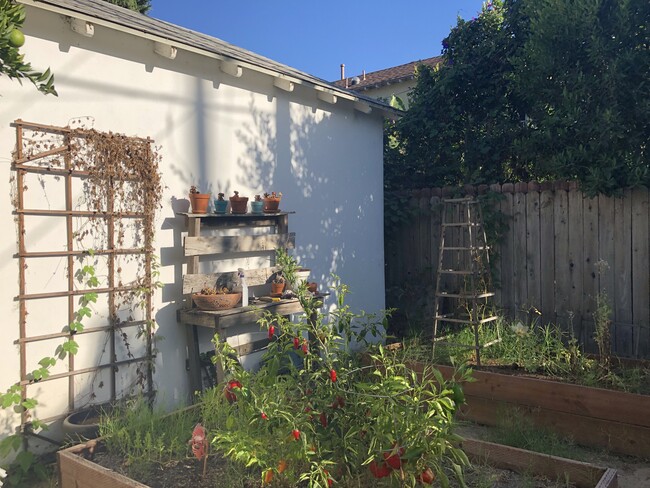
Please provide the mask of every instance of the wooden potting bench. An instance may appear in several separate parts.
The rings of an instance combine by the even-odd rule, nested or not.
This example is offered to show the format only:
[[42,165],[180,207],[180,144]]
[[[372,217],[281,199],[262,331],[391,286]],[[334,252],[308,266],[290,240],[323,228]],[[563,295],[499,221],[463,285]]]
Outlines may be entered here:
[[[282,248],[291,249],[295,244],[295,233],[288,233],[288,217],[292,212],[280,212],[272,214],[202,214],[180,213],[187,218],[188,234],[184,242],[184,255],[187,259],[187,271],[183,278],[184,307],[177,311],[177,320],[187,328],[188,366],[192,391],[202,391],[202,378],[199,349],[199,327],[207,327],[218,333],[223,340],[234,327],[255,323],[265,311],[283,315],[302,313],[302,307],[298,299],[284,299],[274,302],[257,302],[251,305],[244,304],[231,309],[216,311],[204,311],[192,306],[191,294],[199,291],[204,287],[227,286],[231,289],[240,285],[237,271],[205,274],[199,272],[199,261],[201,257],[210,262],[244,257]],[[271,281],[278,268],[245,269],[246,280],[249,288],[258,286],[256,296],[269,295]],[[255,229],[262,229],[265,233],[253,235],[222,236],[206,235],[208,230],[238,229]],[[262,349],[269,343],[267,339],[240,343],[234,348],[240,356]],[[221,373],[217,368],[217,381],[223,380]]]

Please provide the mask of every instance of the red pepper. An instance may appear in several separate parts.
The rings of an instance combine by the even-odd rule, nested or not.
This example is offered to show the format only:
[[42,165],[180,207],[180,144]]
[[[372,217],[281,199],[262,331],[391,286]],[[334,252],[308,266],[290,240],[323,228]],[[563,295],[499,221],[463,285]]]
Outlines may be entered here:
[[294,337],[293,339],[293,343],[294,349],[299,349],[300,347],[300,339],[298,337]]
[[292,432],[292,434],[294,438],[296,441],[300,439],[300,431],[297,429],[293,429]]
[[325,428],[327,427],[328,423],[328,421],[327,416],[325,412],[322,412],[319,417],[321,425]]
[[336,382],[337,380],[337,374],[335,370],[333,369],[331,369],[329,373],[330,375],[330,379],[332,382]]
[[308,342],[305,340],[304,339],[302,346],[302,351],[305,355],[309,353],[309,349]]
[[229,403],[234,403],[237,399],[237,395],[232,391],[235,389],[240,389],[243,385],[237,380],[230,380],[224,388],[224,394]]
[[269,339],[272,339],[274,335],[275,331],[275,326],[273,325],[272,324],[269,328],[268,335]]
[[374,460],[369,464],[369,468],[372,474],[376,478],[382,478],[390,475],[392,469],[384,463],[379,464]]
[[265,412],[261,412],[261,418],[264,420],[268,420],[268,417],[266,413]]
[[434,479],[435,481],[435,476],[431,468],[427,467],[420,475],[419,477],[419,481],[424,484],[433,484]]

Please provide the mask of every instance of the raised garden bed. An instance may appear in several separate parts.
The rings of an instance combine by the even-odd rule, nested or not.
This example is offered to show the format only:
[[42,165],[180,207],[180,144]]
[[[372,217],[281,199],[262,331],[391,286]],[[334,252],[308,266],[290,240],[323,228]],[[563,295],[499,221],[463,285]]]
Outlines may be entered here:
[[[650,396],[576,385],[524,376],[519,376],[476,370],[473,375],[477,381],[463,384],[466,401],[460,412],[461,418],[488,425],[496,425],[499,418],[508,408],[516,408],[530,416],[537,426],[550,429],[562,435],[571,437],[576,443],[593,447],[602,447],[612,452],[650,459]],[[446,378],[450,378],[455,370],[451,367],[436,365]],[[411,367],[422,372],[424,363],[413,363]]]
[[[568,480],[578,488],[616,488],[618,484],[615,470],[584,463],[472,439],[464,439],[462,447],[470,459],[474,462],[529,475],[540,475],[552,480]],[[90,456],[90,451],[97,448],[96,440],[62,450],[58,452],[59,477],[59,488],[148,488],[148,486],[101,466],[85,458]]]

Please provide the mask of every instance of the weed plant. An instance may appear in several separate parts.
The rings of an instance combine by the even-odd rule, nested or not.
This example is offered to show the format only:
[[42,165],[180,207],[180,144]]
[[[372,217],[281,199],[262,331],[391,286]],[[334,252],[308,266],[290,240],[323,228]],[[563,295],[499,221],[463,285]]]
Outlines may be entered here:
[[535,426],[531,417],[517,408],[501,409],[497,414],[497,424],[495,428],[489,430],[489,441],[545,454],[582,461],[586,461],[586,457],[581,449],[577,448],[573,441],[570,437],[563,437],[553,432]]
[[168,415],[163,412],[151,408],[146,400],[140,398],[128,402],[124,405],[107,414],[103,415],[100,421],[100,434],[104,440],[104,444],[108,452],[122,457],[131,476],[137,477],[158,466],[163,465],[173,460],[185,458],[188,454],[188,440],[193,428],[197,421],[198,412],[193,409],[187,409]]
[[[481,343],[489,343],[498,337],[500,341],[481,350],[481,356],[483,365],[505,366],[587,386],[608,388],[635,393],[650,394],[650,370],[642,367],[626,367],[614,368],[610,359],[599,361],[583,353],[575,337],[552,324],[525,326],[519,322],[514,324],[500,319],[496,325],[479,329]],[[468,348],[442,344],[436,346],[434,356],[430,340],[421,336],[415,336],[403,340],[401,356],[402,360],[430,361],[436,364],[460,364],[474,361],[474,351]],[[463,346],[474,346],[474,333],[468,326],[448,334],[448,341]],[[607,317],[607,311],[600,310],[600,317]],[[607,343],[607,339],[603,337],[603,343]]]

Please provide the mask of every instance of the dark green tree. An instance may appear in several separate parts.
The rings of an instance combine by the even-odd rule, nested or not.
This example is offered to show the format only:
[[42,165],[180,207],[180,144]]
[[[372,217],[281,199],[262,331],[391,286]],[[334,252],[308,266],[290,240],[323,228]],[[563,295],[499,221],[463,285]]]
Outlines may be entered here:
[[151,0],[104,0],[109,3],[141,13],[146,14],[151,8]]
[[387,128],[386,176],[388,188],[434,185],[515,181],[534,179],[577,179],[588,193],[613,193],[624,187],[650,183],[650,175],[647,145],[650,138],[650,64],[649,47],[650,3],[646,0],[497,0],[486,4],[478,17],[469,21],[460,20],[443,42],[444,66],[437,70],[419,69],[418,83],[411,96],[410,109],[403,119]]
[[532,11],[530,33],[521,56],[516,59],[514,76],[518,92],[525,99],[528,110],[528,130],[520,140],[519,151],[535,164],[539,174],[579,180],[588,193],[613,193],[622,188],[650,183],[648,144],[650,137],[650,3],[646,0],[613,0],[585,1],[545,0]]
[[10,0],[0,0],[0,74],[21,82],[25,79],[33,83],[39,91],[45,94],[57,95],[54,85],[54,78],[49,69],[43,72],[33,69],[30,63],[24,61],[24,55],[19,52],[25,41],[22,29],[25,18],[25,9],[23,5],[17,4]]

